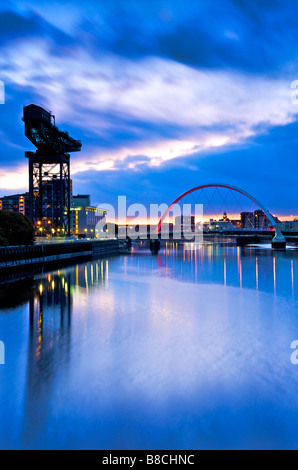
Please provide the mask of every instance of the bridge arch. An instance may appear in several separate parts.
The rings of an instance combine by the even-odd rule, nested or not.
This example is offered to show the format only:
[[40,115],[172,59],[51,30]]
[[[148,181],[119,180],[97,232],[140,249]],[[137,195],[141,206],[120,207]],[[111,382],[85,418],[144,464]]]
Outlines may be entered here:
[[271,223],[275,230],[275,235],[274,240],[279,242],[279,241],[283,242],[285,239],[282,233],[278,224],[263,204],[249,193],[246,191],[238,187],[232,185],[219,183],[209,183],[211,184],[206,184],[195,187],[185,192],[175,199],[168,208],[165,212],[160,219],[157,228],[158,235],[160,232],[162,223],[173,207],[176,204],[185,197],[190,194],[196,191],[207,188],[212,187],[217,187],[229,189],[239,193],[245,196],[257,205],[261,209],[262,209],[265,214]]

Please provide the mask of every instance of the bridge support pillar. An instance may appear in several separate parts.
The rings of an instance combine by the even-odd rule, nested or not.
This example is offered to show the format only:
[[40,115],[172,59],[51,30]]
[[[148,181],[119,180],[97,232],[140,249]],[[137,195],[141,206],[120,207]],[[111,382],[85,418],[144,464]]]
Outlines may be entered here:
[[158,251],[159,253],[161,242],[160,244],[160,239],[150,239],[150,249],[152,254],[158,254]]
[[286,241],[285,237],[281,234],[280,235],[276,235],[272,240],[272,249],[285,249],[286,247]]
[[275,235],[273,239],[272,240],[272,248],[275,249],[285,249],[286,247],[286,240],[284,236],[281,231],[280,227],[276,223],[275,230]]

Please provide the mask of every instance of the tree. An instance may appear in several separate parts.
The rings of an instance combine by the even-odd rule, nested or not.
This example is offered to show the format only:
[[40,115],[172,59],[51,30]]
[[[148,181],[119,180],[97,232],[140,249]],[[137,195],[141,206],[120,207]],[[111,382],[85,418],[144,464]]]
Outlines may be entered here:
[[9,244],[7,239],[6,239],[4,230],[0,228],[0,246],[8,246]]
[[23,215],[19,213],[2,210],[0,213],[0,246],[15,245],[32,245],[34,240],[34,228],[32,223],[28,217]]

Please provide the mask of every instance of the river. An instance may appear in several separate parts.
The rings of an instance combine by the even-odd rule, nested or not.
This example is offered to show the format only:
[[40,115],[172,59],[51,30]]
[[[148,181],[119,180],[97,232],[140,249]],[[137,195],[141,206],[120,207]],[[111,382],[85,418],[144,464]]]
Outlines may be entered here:
[[0,449],[290,449],[298,447],[298,366],[291,362],[291,343],[298,338],[298,249],[273,252],[269,246],[240,247],[208,243],[197,250],[168,243],[155,257],[147,249],[133,248],[132,253],[91,261],[0,286],[0,340],[5,344],[5,365],[0,365]]

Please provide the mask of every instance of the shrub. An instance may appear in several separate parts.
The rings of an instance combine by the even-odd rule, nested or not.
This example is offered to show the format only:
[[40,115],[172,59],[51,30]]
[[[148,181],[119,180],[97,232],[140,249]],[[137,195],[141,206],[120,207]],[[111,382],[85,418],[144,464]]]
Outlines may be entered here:
[[32,245],[34,240],[34,228],[32,223],[29,218],[19,213],[2,210],[0,213],[0,246],[15,245]]

